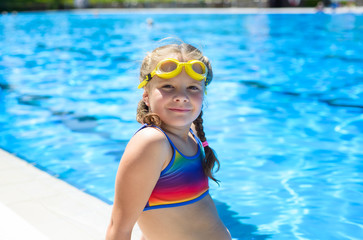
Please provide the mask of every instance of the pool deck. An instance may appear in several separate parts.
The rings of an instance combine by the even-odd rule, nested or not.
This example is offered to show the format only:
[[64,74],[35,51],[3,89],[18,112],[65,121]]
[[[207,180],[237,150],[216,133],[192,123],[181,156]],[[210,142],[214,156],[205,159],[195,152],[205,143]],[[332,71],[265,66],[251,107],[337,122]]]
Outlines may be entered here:
[[[42,240],[48,239],[53,240],[87,240],[98,240],[105,239],[105,234],[110,218],[112,206],[107,204],[100,200],[83,192],[76,188],[42,171],[25,161],[16,157],[1,149],[0,151],[0,240],[7,240],[33,239]],[[134,230],[132,240],[140,240],[140,231],[136,226]]]

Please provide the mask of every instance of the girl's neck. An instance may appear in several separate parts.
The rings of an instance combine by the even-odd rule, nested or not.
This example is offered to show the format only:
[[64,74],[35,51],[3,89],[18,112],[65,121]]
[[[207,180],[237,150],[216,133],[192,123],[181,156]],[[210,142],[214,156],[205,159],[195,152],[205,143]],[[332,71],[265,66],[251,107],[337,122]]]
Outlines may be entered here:
[[188,141],[190,126],[176,127],[171,126],[163,124],[162,123],[161,127],[164,131],[174,136],[175,137],[179,138],[184,141],[187,142],[189,142]]

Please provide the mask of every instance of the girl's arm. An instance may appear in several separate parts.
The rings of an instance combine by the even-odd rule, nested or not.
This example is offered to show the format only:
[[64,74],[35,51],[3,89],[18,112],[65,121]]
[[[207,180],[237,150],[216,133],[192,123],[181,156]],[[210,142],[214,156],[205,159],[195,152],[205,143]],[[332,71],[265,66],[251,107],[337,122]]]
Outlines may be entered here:
[[130,240],[133,227],[143,210],[154,187],[160,176],[164,163],[172,158],[172,152],[169,143],[163,133],[153,128],[146,128],[134,135],[128,144],[122,157],[116,177],[115,190],[115,197],[110,224],[107,231],[106,240]]

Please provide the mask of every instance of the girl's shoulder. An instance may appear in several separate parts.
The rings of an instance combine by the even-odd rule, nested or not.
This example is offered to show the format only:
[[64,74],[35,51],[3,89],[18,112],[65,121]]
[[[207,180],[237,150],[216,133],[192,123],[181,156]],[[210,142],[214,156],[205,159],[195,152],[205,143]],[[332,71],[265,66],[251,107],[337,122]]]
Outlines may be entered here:
[[124,167],[128,167],[127,170],[134,169],[140,169],[137,171],[142,172],[142,168],[146,171],[150,171],[150,169],[154,169],[156,171],[160,170],[159,175],[163,166],[171,159],[173,154],[172,149],[167,139],[164,134],[157,129],[151,127],[147,127],[140,130],[132,137],[127,145],[122,157],[120,164]]
[[168,141],[167,137],[166,136],[161,130],[157,128],[152,126],[147,126],[149,127],[145,127],[139,130],[134,134],[133,138],[140,138],[140,140],[143,140],[149,142],[149,141],[154,142],[159,142]]
[[130,139],[129,145],[132,145],[136,148],[142,151],[148,151],[152,149],[157,149],[159,153],[165,152],[169,153],[170,151],[170,144],[167,137],[166,136],[162,131],[157,128],[153,127],[145,127],[136,132],[134,136]]

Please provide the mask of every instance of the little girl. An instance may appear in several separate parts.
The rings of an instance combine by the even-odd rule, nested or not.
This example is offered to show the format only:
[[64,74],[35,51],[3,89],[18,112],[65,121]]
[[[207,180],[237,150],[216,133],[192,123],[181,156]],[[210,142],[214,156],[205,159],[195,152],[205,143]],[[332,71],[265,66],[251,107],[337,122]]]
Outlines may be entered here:
[[144,92],[137,111],[137,120],[143,125],[130,140],[121,159],[116,178],[115,197],[111,220],[107,233],[107,240],[130,240],[133,227],[137,222],[143,234],[142,240],[230,240],[231,236],[219,217],[213,201],[208,192],[208,178],[217,181],[212,174],[215,165],[219,166],[219,162],[206,141],[202,123],[202,106],[205,92],[213,77],[210,61],[196,48],[187,43],[167,45],[157,48],[146,56],[141,67],[139,88],[144,88]]

